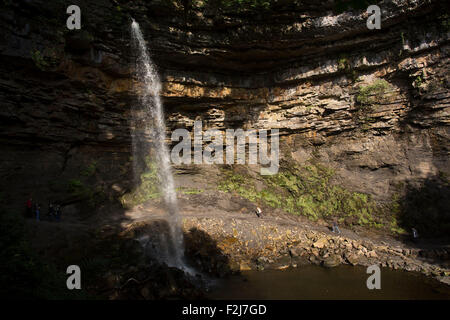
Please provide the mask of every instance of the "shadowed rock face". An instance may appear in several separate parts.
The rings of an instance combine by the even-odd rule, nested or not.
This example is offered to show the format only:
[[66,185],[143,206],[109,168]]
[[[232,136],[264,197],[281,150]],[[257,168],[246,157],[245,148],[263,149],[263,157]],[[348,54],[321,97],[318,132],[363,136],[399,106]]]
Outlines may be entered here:
[[[241,12],[219,8],[214,0],[205,5],[158,1],[71,1],[80,6],[82,13],[82,31],[68,31],[65,26],[66,5],[58,1],[42,1],[2,3],[0,19],[3,26],[0,43],[1,154],[0,183],[10,202],[21,204],[32,191],[35,198],[74,202],[80,194],[120,195],[130,186],[130,107],[136,100],[132,87],[134,55],[130,48],[130,15],[140,23],[164,83],[163,96],[169,130],[181,127],[191,129],[195,119],[203,120],[204,128],[280,128],[283,156],[302,163],[314,156],[337,170],[336,182],[354,190],[371,194],[380,200],[388,200],[400,182],[414,184],[430,177],[442,177],[449,173],[449,77],[448,5],[441,1],[395,1],[382,5],[382,30],[367,30],[365,9],[338,13],[333,2],[302,1],[300,5],[280,4],[268,10],[245,10]],[[66,186],[75,179],[91,189],[76,193]],[[378,91],[376,83],[384,83]]]

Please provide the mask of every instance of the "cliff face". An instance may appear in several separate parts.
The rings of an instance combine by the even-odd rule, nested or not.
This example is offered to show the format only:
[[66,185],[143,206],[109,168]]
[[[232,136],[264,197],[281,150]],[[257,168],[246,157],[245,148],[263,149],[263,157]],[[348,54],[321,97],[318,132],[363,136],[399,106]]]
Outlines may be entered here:
[[[334,2],[303,1],[296,5],[280,3],[267,10],[236,10],[219,6],[217,1],[202,2],[140,1],[100,1],[61,2],[35,1],[4,2],[0,17],[3,27],[0,45],[1,62],[0,90],[2,105],[0,112],[2,146],[0,180],[5,194],[15,201],[27,197],[32,191],[35,197],[54,198],[82,195],[97,199],[99,195],[117,195],[129,188],[131,144],[130,137],[130,108],[135,102],[135,94],[132,89],[133,53],[130,47],[130,15],[140,23],[164,83],[163,95],[168,128],[192,128],[194,120],[202,120],[204,128],[280,129],[282,157],[303,164],[313,156],[336,171],[335,182],[350,189],[370,194],[380,201],[389,201],[401,185],[419,183],[430,179],[446,184],[449,171],[450,122],[448,5],[443,1],[386,1],[382,4],[382,30],[367,30],[365,9],[337,12]],[[65,26],[65,9],[70,4],[78,4],[82,12],[82,31],[68,31]],[[80,190],[77,176],[83,176],[83,183],[97,186],[87,190]]]

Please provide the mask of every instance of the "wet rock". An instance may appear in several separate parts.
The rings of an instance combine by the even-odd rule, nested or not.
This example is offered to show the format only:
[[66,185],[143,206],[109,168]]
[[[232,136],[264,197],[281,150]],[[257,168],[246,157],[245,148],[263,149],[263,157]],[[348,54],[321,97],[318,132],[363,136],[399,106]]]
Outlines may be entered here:
[[277,269],[285,269],[291,266],[291,257],[289,256],[285,256],[283,257],[282,257],[275,262],[274,267]]
[[359,255],[348,252],[345,252],[344,256],[347,262],[352,265],[356,265],[360,264],[360,260]]
[[266,258],[268,257],[262,256],[257,258],[257,263],[260,264],[265,265],[263,264],[268,264],[270,260],[271,259]]
[[299,256],[301,251],[300,250],[299,248],[290,248],[289,251],[290,256],[294,258],[294,257],[298,257]]
[[441,272],[440,271],[435,269],[436,270],[432,270],[431,273],[432,275],[436,277],[441,276]]
[[260,264],[257,264],[256,268],[258,271],[262,271],[266,269],[265,268],[264,265]]
[[389,250],[387,246],[385,245],[381,245],[383,246],[378,246],[377,249],[377,251],[383,252],[387,253],[385,252],[389,252]]
[[291,260],[291,266],[294,267],[298,267],[300,266],[309,264],[309,260],[303,256],[298,256],[296,257],[292,257]]
[[322,249],[320,249],[319,252],[319,256],[323,258],[325,258],[329,256],[330,255],[330,251],[328,249],[324,248]]
[[330,255],[330,256],[324,259],[322,263],[324,267],[330,268],[335,267],[341,264],[341,260],[339,256],[335,255]]
[[239,271],[240,271],[240,263],[238,262],[239,261],[231,260],[228,265],[230,269],[233,273],[235,273]]
[[319,265],[321,264],[321,260],[314,255],[310,255],[308,259],[310,262],[310,263],[314,264]]
[[310,249],[310,253],[317,257],[321,256],[320,255],[320,253],[319,249],[315,248],[314,247],[311,251]]
[[437,280],[450,286],[450,276],[439,276],[435,278],[437,279]]
[[241,262],[240,260],[239,266],[239,270],[241,271],[245,271],[252,270],[251,265],[249,261],[242,260]]

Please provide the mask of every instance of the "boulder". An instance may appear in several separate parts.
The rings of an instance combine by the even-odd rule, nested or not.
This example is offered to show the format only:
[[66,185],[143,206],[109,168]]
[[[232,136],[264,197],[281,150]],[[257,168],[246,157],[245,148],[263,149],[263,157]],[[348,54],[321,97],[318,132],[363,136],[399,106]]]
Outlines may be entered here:
[[277,260],[274,266],[277,269],[285,269],[291,266],[291,258],[288,254],[287,256],[284,256]]
[[300,255],[300,249],[298,248],[290,248],[289,251],[290,256],[292,257],[296,257]]
[[320,238],[320,239],[313,243],[313,247],[316,248],[322,249],[323,248],[328,245],[328,239],[326,238]]
[[322,263],[324,267],[330,268],[335,267],[341,264],[341,260],[339,256],[335,255],[330,255],[330,256],[325,259],[324,259]]
[[236,272],[240,271],[240,263],[234,260],[231,260],[228,265],[231,271],[232,272]]
[[310,262],[310,263],[314,264],[319,265],[321,264],[321,260],[314,255],[310,255],[308,259]]
[[354,266],[360,263],[359,256],[355,254],[348,252],[347,251],[344,255],[345,259],[349,264]]
[[305,258],[307,257],[302,256],[298,256],[296,257],[292,257],[291,260],[291,266],[294,267],[298,267],[300,266],[309,264],[308,261],[309,260]]
[[247,261],[241,260],[243,261],[240,261],[239,267],[241,271],[245,271],[252,270],[252,269],[249,262]]

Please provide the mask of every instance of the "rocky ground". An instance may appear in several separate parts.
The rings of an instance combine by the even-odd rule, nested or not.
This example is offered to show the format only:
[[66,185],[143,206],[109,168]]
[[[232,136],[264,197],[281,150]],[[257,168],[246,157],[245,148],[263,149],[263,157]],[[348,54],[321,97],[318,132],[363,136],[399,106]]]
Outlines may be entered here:
[[[418,272],[438,278],[444,282],[449,282],[450,263],[450,246],[422,240],[416,243],[406,240],[395,239],[387,235],[364,231],[353,231],[341,227],[341,235],[332,233],[327,223],[313,223],[302,217],[285,214],[275,213],[271,210],[263,211],[262,217],[257,217],[253,206],[230,196],[227,201],[221,193],[222,202],[228,201],[233,206],[243,206],[240,210],[228,210],[221,208],[217,195],[203,194],[188,197],[182,200],[183,228],[186,234],[188,253],[202,270],[224,276],[229,269],[234,271],[245,270],[261,270],[267,268],[281,269],[300,266],[309,263],[332,267],[343,264],[368,266],[374,264],[392,268]],[[142,224],[151,225],[154,220],[163,219],[163,215],[159,214],[151,206],[145,205],[126,213],[133,222],[125,224],[126,229],[142,228]],[[189,242],[203,235],[214,248],[203,248],[204,241],[193,245]],[[218,255],[226,258],[217,264]],[[219,204],[219,206],[208,206],[207,202]],[[210,253],[215,249],[215,256]]]
[[[296,267],[306,263],[311,263],[331,267],[341,264],[360,265],[370,265],[375,264],[396,269],[419,272],[436,277],[445,282],[449,282],[450,255],[450,246],[447,238],[434,239],[430,238],[412,242],[409,234],[399,235],[384,229],[369,228],[360,226],[340,226],[341,234],[337,235],[331,232],[330,221],[321,219],[313,221],[299,214],[288,213],[279,208],[274,208],[260,201],[253,202],[234,192],[224,192],[216,189],[221,177],[218,168],[210,167],[194,175],[178,174],[174,176],[178,187],[180,211],[182,217],[188,252],[195,257],[195,263],[208,272],[215,263],[209,259],[214,256],[226,257],[226,271],[229,266],[232,270]],[[159,200],[153,199],[124,212],[125,220],[121,219],[123,228],[128,230],[143,224],[151,225],[153,220],[165,219],[164,208]],[[198,236],[203,236],[212,246],[211,250],[206,250],[198,243],[199,248],[189,245]],[[261,217],[257,217],[255,211],[257,205],[264,211]],[[224,273],[218,267],[216,274]],[[215,253],[210,255],[213,248]]]

